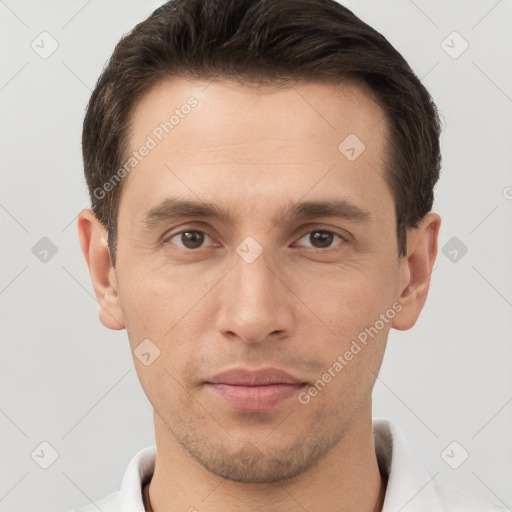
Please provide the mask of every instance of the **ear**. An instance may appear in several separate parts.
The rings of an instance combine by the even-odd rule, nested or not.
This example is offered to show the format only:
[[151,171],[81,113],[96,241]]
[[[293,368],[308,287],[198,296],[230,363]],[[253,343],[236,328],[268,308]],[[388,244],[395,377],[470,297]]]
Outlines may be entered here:
[[392,327],[399,330],[406,330],[411,328],[416,322],[425,303],[430,285],[430,278],[437,253],[438,245],[438,236],[441,223],[441,218],[437,214],[430,212],[420,222],[417,228],[409,229],[407,235],[407,256],[402,258],[400,273],[401,273],[400,294],[398,300],[402,307],[401,311],[393,318]]
[[99,319],[107,328],[115,330],[125,329],[125,325],[120,305],[116,275],[111,262],[110,253],[107,242],[107,233],[104,227],[98,220],[91,209],[85,209],[80,212],[78,219],[78,231],[81,248],[87,263],[95,294],[99,304]]

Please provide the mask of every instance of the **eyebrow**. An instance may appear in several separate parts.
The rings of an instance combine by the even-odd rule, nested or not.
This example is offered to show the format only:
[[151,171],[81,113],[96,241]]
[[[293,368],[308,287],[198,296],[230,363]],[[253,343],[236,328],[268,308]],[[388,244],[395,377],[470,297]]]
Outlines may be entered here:
[[[184,200],[170,197],[163,200],[144,214],[142,218],[142,225],[148,229],[152,228],[164,221],[180,218],[200,217],[204,218],[215,219],[227,224],[232,224],[239,215],[232,210],[224,208],[216,204],[198,201]],[[277,216],[281,218],[288,217],[300,219],[308,219],[322,217],[333,217],[358,222],[366,221],[372,218],[370,212],[345,199],[338,199],[334,200],[312,201],[303,201],[282,210]]]

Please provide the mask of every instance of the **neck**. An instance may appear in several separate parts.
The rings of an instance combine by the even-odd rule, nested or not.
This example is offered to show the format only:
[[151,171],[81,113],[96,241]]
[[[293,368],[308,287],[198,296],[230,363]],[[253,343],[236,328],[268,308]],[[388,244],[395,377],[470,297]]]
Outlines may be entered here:
[[242,483],[228,480],[213,474],[203,467],[177,442],[159,416],[155,412],[155,436],[158,455],[148,494],[153,512],[174,512],[186,510],[206,512],[235,512],[257,510],[261,512],[304,512],[318,512],[328,510],[339,512],[381,512],[386,490],[386,476],[380,474],[375,451],[371,414],[371,402],[368,408],[360,414],[343,436],[324,458],[307,471],[290,479],[268,483]]

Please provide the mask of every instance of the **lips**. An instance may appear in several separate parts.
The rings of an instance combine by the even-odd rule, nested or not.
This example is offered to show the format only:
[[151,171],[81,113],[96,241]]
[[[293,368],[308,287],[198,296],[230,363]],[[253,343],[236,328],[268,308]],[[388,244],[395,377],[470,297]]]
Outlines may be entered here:
[[271,368],[263,368],[256,370],[252,370],[241,368],[236,368],[219,373],[207,382],[214,383],[244,386],[261,386],[273,384],[299,384],[302,382],[288,373],[282,370]]
[[306,384],[299,379],[282,370],[271,368],[263,368],[256,370],[252,370],[241,368],[235,368],[220,373],[208,380],[205,385],[216,397],[221,399],[224,403],[237,410],[242,411],[262,412],[267,411],[275,407],[280,403],[293,396],[297,390]]

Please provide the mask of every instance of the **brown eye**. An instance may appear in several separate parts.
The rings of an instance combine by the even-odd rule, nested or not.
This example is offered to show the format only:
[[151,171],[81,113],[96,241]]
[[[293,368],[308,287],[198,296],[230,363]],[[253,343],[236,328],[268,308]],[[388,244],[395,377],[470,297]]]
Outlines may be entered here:
[[201,248],[202,245],[208,235],[204,235],[206,234],[201,231],[195,230],[188,230],[177,233],[168,239],[170,243],[173,239],[177,239],[177,242],[171,242],[182,247],[188,249],[196,249]]
[[309,242],[309,246],[318,249],[330,248],[336,238],[340,239],[341,243],[345,241],[344,237],[335,233],[331,231],[325,230],[314,230],[305,234],[300,240],[305,240]]
[[310,240],[315,247],[324,248],[330,246],[334,238],[333,233],[319,231],[315,231],[310,234]]

